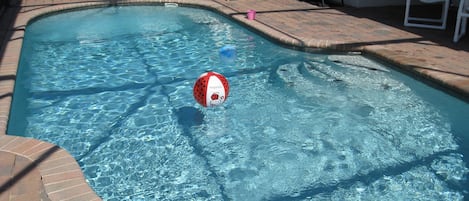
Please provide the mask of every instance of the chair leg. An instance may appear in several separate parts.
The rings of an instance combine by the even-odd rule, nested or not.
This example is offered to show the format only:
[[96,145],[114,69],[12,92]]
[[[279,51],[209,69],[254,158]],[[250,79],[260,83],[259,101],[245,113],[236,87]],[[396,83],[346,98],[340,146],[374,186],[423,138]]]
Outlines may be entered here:
[[405,15],[404,26],[410,26],[409,21],[408,23],[409,19],[408,20],[409,16],[410,8],[411,0],[406,0],[406,6]]
[[462,18],[461,22],[461,26],[460,33],[457,40],[459,41],[466,33],[467,19],[468,18]]
[[458,14],[456,24],[455,31],[453,39],[453,42],[457,42],[465,35],[467,26],[467,18],[469,17],[467,14],[463,14],[463,11],[465,8],[464,0],[459,0],[461,1],[458,10]]
[[[412,1],[413,0],[406,0],[406,6],[405,17],[404,26],[415,27],[425,28],[442,29],[446,29],[446,24],[448,11],[450,3],[450,1],[449,0],[445,0],[442,5],[442,12],[440,18],[441,19],[432,19],[428,18],[412,17],[410,14],[410,8]],[[416,21],[434,23],[440,23],[438,24],[427,24],[423,23],[411,22],[409,21]]]
[[442,7],[442,14],[440,20],[440,21],[442,24],[442,29],[445,29],[446,27],[447,19],[446,19],[447,17],[450,4],[450,1],[448,0],[449,1],[445,1],[444,5]]
[[456,23],[455,31],[453,39],[453,43],[454,41],[455,43],[459,41],[460,37],[461,20],[461,18],[462,17],[458,16]]

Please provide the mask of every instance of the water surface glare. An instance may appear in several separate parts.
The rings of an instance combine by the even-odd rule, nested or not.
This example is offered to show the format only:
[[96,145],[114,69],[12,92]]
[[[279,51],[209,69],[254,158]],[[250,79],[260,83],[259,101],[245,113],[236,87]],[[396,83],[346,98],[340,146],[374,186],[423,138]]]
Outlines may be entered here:
[[[231,200],[242,201],[373,200],[468,200],[469,105],[412,79],[379,62],[359,55],[313,54],[283,48],[211,11],[183,7],[171,8],[156,6],[127,6],[98,8],[61,13],[39,19],[27,25],[8,128],[8,134],[31,137],[54,143],[69,151],[78,161],[91,187],[105,200],[113,201],[132,200]],[[192,87],[198,75],[210,70],[226,75],[230,85],[230,96],[221,107],[203,108],[192,98]],[[220,57],[219,50],[227,45],[236,47],[236,56],[228,60]]]

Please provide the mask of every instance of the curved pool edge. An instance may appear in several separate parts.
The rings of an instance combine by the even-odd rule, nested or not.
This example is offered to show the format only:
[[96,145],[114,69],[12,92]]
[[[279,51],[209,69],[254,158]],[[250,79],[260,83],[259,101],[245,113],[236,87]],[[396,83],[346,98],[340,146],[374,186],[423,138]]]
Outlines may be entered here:
[[[17,69],[24,35],[24,28],[31,21],[41,16],[66,10],[100,6],[108,6],[110,2],[86,2],[84,3],[48,4],[48,6],[31,7],[31,9],[19,12],[13,22],[12,28],[8,30],[9,40],[4,42],[5,51],[0,64],[0,74],[2,78],[0,84],[0,91],[3,95],[0,99],[0,151],[29,159],[31,165],[29,170],[38,172],[42,182],[42,187],[47,196],[42,199],[51,201],[68,199],[79,200],[102,200],[99,196],[93,191],[86,181],[82,172],[75,159],[65,150],[49,143],[34,139],[6,135],[6,131]],[[159,0],[150,1],[134,0],[119,1],[120,4],[164,3],[168,2],[202,7],[216,11],[237,21],[262,34],[283,44],[298,48],[305,51],[316,51],[320,49],[342,51],[359,51],[373,55],[397,65],[405,70],[413,73],[436,83],[441,87],[458,92],[463,99],[469,100],[469,89],[463,89],[440,78],[430,73],[403,62],[399,56],[382,49],[364,46],[356,47],[341,45],[336,41],[313,39],[306,42],[287,33],[274,29],[261,21],[245,19],[245,12],[241,12],[234,8],[230,7],[229,2],[222,0],[202,0],[198,1],[194,0],[165,1]]]
[[45,201],[68,200],[102,200],[87,183],[81,170],[75,159],[65,150],[53,144],[34,139],[28,138],[5,135],[0,135],[0,154],[2,158],[0,166],[11,173],[8,175],[1,175],[8,179],[1,180],[2,196],[8,196],[10,200],[41,200]]

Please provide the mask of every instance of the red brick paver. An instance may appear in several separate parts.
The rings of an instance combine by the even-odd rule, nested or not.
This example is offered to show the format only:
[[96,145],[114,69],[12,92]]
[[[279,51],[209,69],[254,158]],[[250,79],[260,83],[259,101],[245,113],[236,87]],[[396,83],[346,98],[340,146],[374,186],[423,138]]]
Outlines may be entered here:
[[88,186],[78,165],[71,155],[64,150],[52,144],[33,139],[4,135],[0,135],[0,201],[32,201],[69,200],[73,199],[78,200],[101,200],[94,191]]
[[[358,9],[343,7],[320,7],[300,0],[181,0],[170,1],[158,0],[120,0],[116,1],[70,0],[23,0],[20,5],[10,7],[0,17],[0,164],[0,201],[13,200],[101,200],[86,182],[75,159],[66,151],[54,145],[37,140],[5,135],[16,73],[25,27],[31,19],[46,13],[79,7],[103,5],[116,2],[125,3],[173,2],[198,5],[213,9],[259,31],[269,37],[284,43],[301,49],[314,51],[318,49],[345,51],[360,51],[380,58],[393,63],[402,69],[434,83],[446,91],[469,101],[469,35],[456,44],[451,42],[455,19],[455,8],[451,9],[448,25],[446,31],[403,27],[403,7],[369,8]],[[256,20],[247,20],[245,16],[248,9],[257,10]]]

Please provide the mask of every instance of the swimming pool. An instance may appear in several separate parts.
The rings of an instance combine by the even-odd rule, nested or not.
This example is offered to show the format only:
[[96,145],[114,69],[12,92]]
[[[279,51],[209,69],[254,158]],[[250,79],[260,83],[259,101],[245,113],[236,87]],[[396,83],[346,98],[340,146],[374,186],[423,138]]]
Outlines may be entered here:
[[[78,160],[91,186],[106,200],[399,200],[461,200],[467,197],[468,105],[411,79],[375,61],[356,55],[330,55],[305,53],[282,48],[216,14],[203,10],[188,8],[169,8],[153,6],[133,7],[106,7],[59,14],[40,19],[28,25],[7,133],[32,137],[52,142],[68,150]],[[192,97],[192,86],[198,76],[209,69],[226,75],[231,84],[230,96],[223,106],[215,108],[201,108]],[[220,60],[218,50],[225,45],[236,45],[237,57],[233,63]]]

